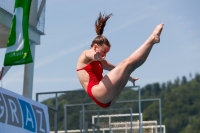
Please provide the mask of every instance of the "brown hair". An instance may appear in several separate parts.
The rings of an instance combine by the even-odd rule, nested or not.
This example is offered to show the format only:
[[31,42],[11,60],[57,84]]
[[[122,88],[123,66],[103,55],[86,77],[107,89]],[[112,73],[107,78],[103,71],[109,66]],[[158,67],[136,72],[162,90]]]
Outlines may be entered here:
[[101,11],[96,21],[95,22],[95,29],[98,36],[92,41],[91,47],[93,47],[94,43],[95,44],[102,46],[104,44],[105,44],[110,47],[111,46],[110,43],[106,37],[102,35],[103,33],[104,28],[106,24],[106,21],[113,15],[112,13],[108,15],[103,14],[102,16]]

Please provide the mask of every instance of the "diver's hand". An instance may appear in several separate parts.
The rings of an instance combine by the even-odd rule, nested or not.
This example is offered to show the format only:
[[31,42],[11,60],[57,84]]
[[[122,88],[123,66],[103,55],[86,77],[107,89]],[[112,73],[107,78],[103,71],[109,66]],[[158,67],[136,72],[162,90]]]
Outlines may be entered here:
[[94,60],[99,61],[100,61],[104,60],[106,56],[102,57],[99,51],[95,51],[94,58]]

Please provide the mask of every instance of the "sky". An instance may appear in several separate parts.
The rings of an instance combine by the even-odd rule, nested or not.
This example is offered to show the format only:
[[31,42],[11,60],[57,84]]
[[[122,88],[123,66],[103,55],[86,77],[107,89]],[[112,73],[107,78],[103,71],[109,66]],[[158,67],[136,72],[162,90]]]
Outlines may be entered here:
[[[108,14],[113,13],[114,15],[107,21],[103,35],[107,37],[111,44],[111,50],[107,55],[106,60],[115,65],[118,64],[126,58],[140,46],[149,36],[157,25],[164,22],[164,28],[161,37],[160,43],[155,45],[145,63],[131,74],[132,77],[139,77],[139,80],[135,84],[143,87],[148,84],[157,82],[161,83],[165,83],[169,81],[173,82],[178,77],[181,79],[183,75],[190,79],[189,74],[191,73],[193,78],[196,73],[200,73],[200,7],[199,9],[200,1],[198,0],[189,1],[187,0],[170,0],[164,1],[156,0],[152,1],[144,0],[128,0],[124,1],[120,0],[89,0],[85,1],[75,0],[46,0],[45,27],[45,35],[41,35],[41,43],[35,47],[34,69],[33,92],[32,98],[35,99],[37,93],[41,92],[74,90],[82,88],[78,80],[76,70],[77,59],[83,51],[89,49],[92,41],[96,36],[94,25],[96,19],[100,12]],[[22,95],[23,88],[24,64],[19,66],[14,66],[10,69],[1,82],[2,87]],[[0,50],[0,62],[3,67],[5,48]],[[128,82],[126,86],[132,86],[132,83]],[[104,76],[107,72],[109,71],[104,71]]]

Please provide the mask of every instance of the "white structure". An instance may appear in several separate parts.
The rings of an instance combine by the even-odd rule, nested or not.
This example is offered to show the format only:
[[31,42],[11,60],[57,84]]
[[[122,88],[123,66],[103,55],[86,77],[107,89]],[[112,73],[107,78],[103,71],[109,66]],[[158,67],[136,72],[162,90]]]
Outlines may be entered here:
[[[142,112],[141,115],[138,113],[133,113],[131,114],[118,114],[104,115],[98,115],[100,116],[96,115],[92,116],[92,124],[95,124],[94,120],[96,119],[94,118],[108,118],[109,120],[108,126],[109,126],[110,131],[113,129],[112,126],[111,122],[112,124],[112,117],[125,117],[130,116],[128,117],[136,116],[140,116],[139,120],[140,119],[142,121],[143,121]],[[131,127],[135,127],[133,125],[133,121],[132,124],[130,121],[130,126],[126,128],[129,129],[127,128],[132,129],[134,129]],[[131,120],[132,122],[132,117]],[[98,126],[100,126],[99,124]]]
[[[96,118],[109,118],[109,123],[111,123],[111,118],[114,117],[124,117],[128,116],[131,117],[131,114],[113,114],[111,115],[98,115],[100,116],[96,115],[93,115],[92,118],[92,124],[94,124],[95,117]],[[140,116],[139,113],[132,113],[132,116]],[[141,119],[143,122],[142,114],[141,112]]]
[[[44,35],[44,24],[45,18],[44,20],[45,10],[45,6],[46,0],[32,0],[30,13],[29,26],[29,34],[30,46],[33,59],[34,61],[35,50],[35,46],[40,44],[40,36],[43,35]],[[6,48],[9,34],[12,21],[14,5],[15,4],[15,0],[0,0],[0,48]],[[33,80],[34,70],[34,62],[32,63],[26,64],[24,68],[24,75],[23,94],[24,96],[32,99]],[[3,75],[3,77],[6,73],[10,68],[11,67],[6,67]]]
[[[143,131],[146,133],[146,132],[151,133],[157,133],[157,128],[155,127],[159,127],[157,125],[157,121],[142,121],[142,126],[143,124],[142,128],[143,126]],[[114,129],[117,128],[125,128],[125,133],[128,133],[128,130],[130,130],[131,124],[131,122],[113,122],[115,123],[111,123],[111,125],[112,129],[111,130],[114,128]],[[135,122],[132,122],[133,128],[134,129],[139,129],[139,121]],[[144,130],[145,129],[147,130]]]

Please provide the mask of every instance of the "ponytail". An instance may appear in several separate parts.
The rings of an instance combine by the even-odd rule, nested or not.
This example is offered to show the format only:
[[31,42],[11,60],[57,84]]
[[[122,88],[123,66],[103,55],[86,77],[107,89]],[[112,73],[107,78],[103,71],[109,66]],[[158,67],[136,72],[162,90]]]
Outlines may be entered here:
[[98,35],[92,42],[91,46],[92,48],[94,44],[100,45],[100,46],[104,44],[105,44],[110,47],[111,46],[110,43],[106,37],[102,35],[104,30],[105,24],[106,26],[106,21],[113,15],[112,13],[108,15],[104,15],[104,13],[102,16],[101,11],[96,21],[95,22],[95,30],[97,35]]
[[104,28],[106,24],[106,22],[113,14],[112,13],[108,15],[104,15],[104,13],[102,16],[101,11],[99,15],[99,16],[95,22],[95,28],[97,35],[102,35],[103,33]]

